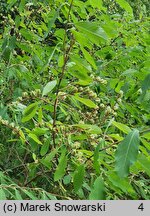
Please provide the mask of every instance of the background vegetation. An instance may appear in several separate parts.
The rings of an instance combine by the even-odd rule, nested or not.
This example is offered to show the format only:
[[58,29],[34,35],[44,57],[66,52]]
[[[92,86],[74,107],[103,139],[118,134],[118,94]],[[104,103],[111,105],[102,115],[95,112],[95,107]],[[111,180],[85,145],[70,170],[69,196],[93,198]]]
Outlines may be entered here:
[[150,199],[150,70],[150,6],[148,0],[81,0],[29,0],[0,0],[0,7],[0,199],[130,199]]

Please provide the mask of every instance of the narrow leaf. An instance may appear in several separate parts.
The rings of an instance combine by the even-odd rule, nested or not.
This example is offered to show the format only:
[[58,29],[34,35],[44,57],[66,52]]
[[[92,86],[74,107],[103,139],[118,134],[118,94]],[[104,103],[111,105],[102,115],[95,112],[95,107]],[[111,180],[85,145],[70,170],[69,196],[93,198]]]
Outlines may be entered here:
[[49,148],[50,140],[48,138],[42,146],[40,152],[41,156],[43,156],[48,152]]
[[119,145],[117,149],[115,157],[116,163],[116,164],[115,168],[117,172],[120,177],[126,177],[129,173],[129,169],[132,164],[137,160],[139,144],[140,141],[139,136],[139,131],[137,129],[133,129],[135,130],[131,131]]
[[98,8],[100,10],[107,11],[107,10],[103,5],[103,4],[102,0],[97,0],[99,1],[95,0],[88,0],[88,1],[93,8]]
[[89,196],[89,200],[104,200],[105,198],[105,194],[104,183],[101,177],[98,177],[95,181],[92,189]]
[[146,90],[150,89],[150,74],[148,74],[145,78],[143,82],[142,83],[142,90],[144,91],[148,91]]
[[131,130],[127,125],[114,121],[111,123],[120,130],[127,134],[130,132],[131,132]]
[[146,139],[150,140],[150,132],[148,133],[146,133],[141,136],[142,137],[146,138]]
[[124,192],[126,193],[135,194],[135,192],[131,184],[130,183],[128,178],[125,178],[123,179],[118,176],[116,172],[112,171],[110,171],[110,173],[109,171],[107,175],[108,177],[108,178],[114,186],[119,188],[120,189]]
[[16,188],[15,190],[15,200],[23,200],[23,199],[20,193]]
[[81,166],[78,166],[74,174],[73,181],[74,189],[76,193],[79,189],[80,189],[82,185],[84,180],[85,170],[84,165],[79,165]]
[[52,92],[52,89],[56,86],[57,82],[55,79],[54,81],[48,82],[44,88],[43,87],[43,91],[42,96],[47,95],[51,90]]
[[81,33],[85,34],[86,38],[87,36],[91,42],[96,44],[99,45],[103,38],[104,41],[108,39],[106,38],[108,38],[106,33],[105,33],[104,29],[100,27],[99,23],[93,22],[88,22],[84,21],[86,22],[80,22],[76,23],[76,27],[78,28]]
[[0,188],[0,200],[6,200],[6,197],[5,192],[3,188]]
[[31,104],[24,110],[23,115],[22,121],[23,123],[28,121],[35,116],[38,106],[38,105],[37,101],[36,103]]
[[102,130],[101,132],[101,128],[96,125],[84,124],[76,124],[71,126],[76,127],[78,127],[88,132],[88,133],[95,134],[101,134]]
[[42,145],[42,143],[35,134],[30,133],[27,135],[37,143]]
[[38,200],[38,198],[34,196],[33,192],[29,192],[28,190],[24,189],[21,190],[32,200]]
[[66,149],[64,149],[61,154],[61,156],[59,162],[59,163],[54,174],[54,181],[58,181],[59,180],[64,176],[66,167],[67,166],[67,162]]
[[97,69],[97,67],[93,58],[86,49],[85,49],[81,46],[80,45],[81,49],[81,50],[86,60],[92,65],[94,69]]
[[95,170],[98,174],[100,173],[100,169],[99,160],[98,161],[99,157],[99,152],[101,144],[97,145],[97,146],[94,152],[94,157],[93,166]]
[[80,97],[76,95],[77,96],[73,96],[73,98],[79,101],[83,104],[91,108],[96,108],[97,106],[94,102],[89,99],[83,98]]
[[133,15],[133,11],[132,8],[129,3],[125,0],[116,0],[116,1],[120,6],[122,8],[130,14]]
[[145,155],[141,154],[138,156],[138,162],[142,167],[143,169],[147,174],[150,178],[150,161]]
[[54,149],[53,151],[49,153],[46,157],[41,159],[40,161],[43,165],[49,169],[51,168],[52,164],[52,160],[56,154],[58,150],[59,149]]

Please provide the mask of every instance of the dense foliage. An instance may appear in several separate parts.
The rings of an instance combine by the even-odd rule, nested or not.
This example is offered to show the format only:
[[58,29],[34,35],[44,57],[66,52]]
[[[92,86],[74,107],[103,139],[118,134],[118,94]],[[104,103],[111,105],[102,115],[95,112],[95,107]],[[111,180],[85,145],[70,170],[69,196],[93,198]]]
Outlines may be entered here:
[[150,20],[149,16],[150,10],[148,0],[129,1],[121,0],[63,0],[29,0],[1,0],[0,5],[0,143],[0,199],[150,199],[150,69]]

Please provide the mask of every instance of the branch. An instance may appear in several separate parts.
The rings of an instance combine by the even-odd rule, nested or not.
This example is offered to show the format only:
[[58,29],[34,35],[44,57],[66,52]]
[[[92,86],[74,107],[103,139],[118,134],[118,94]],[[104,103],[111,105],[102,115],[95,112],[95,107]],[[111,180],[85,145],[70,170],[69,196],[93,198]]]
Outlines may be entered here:
[[69,22],[71,9],[73,5],[73,0],[72,0],[70,4],[67,18],[67,22],[65,26],[65,33],[63,41],[63,53],[64,53],[63,55],[64,63],[62,67],[62,71],[59,79],[58,85],[56,91],[56,98],[54,102],[54,107],[53,122],[53,126],[52,133],[53,145],[55,149],[56,143],[55,141],[56,137],[56,131],[55,126],[56,128],[56,123],[57,115],[56,117],[57,112],[58,98],[58,96],[61,84],[62,81],[64,76],[67,63],[69,59],[69,54],[72,48],[74,43],[74,39],[71,40],[69,48],[66,48],[66,44],[67,30],[67,25]]

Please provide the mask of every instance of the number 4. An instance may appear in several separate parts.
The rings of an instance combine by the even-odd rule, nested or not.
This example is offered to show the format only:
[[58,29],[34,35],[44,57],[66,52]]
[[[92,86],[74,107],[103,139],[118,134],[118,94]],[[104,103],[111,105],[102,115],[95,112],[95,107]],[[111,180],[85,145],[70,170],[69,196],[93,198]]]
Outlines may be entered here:
[[143,211],[144,209],[143,203],[141,203],[138,208],[139,210]]

